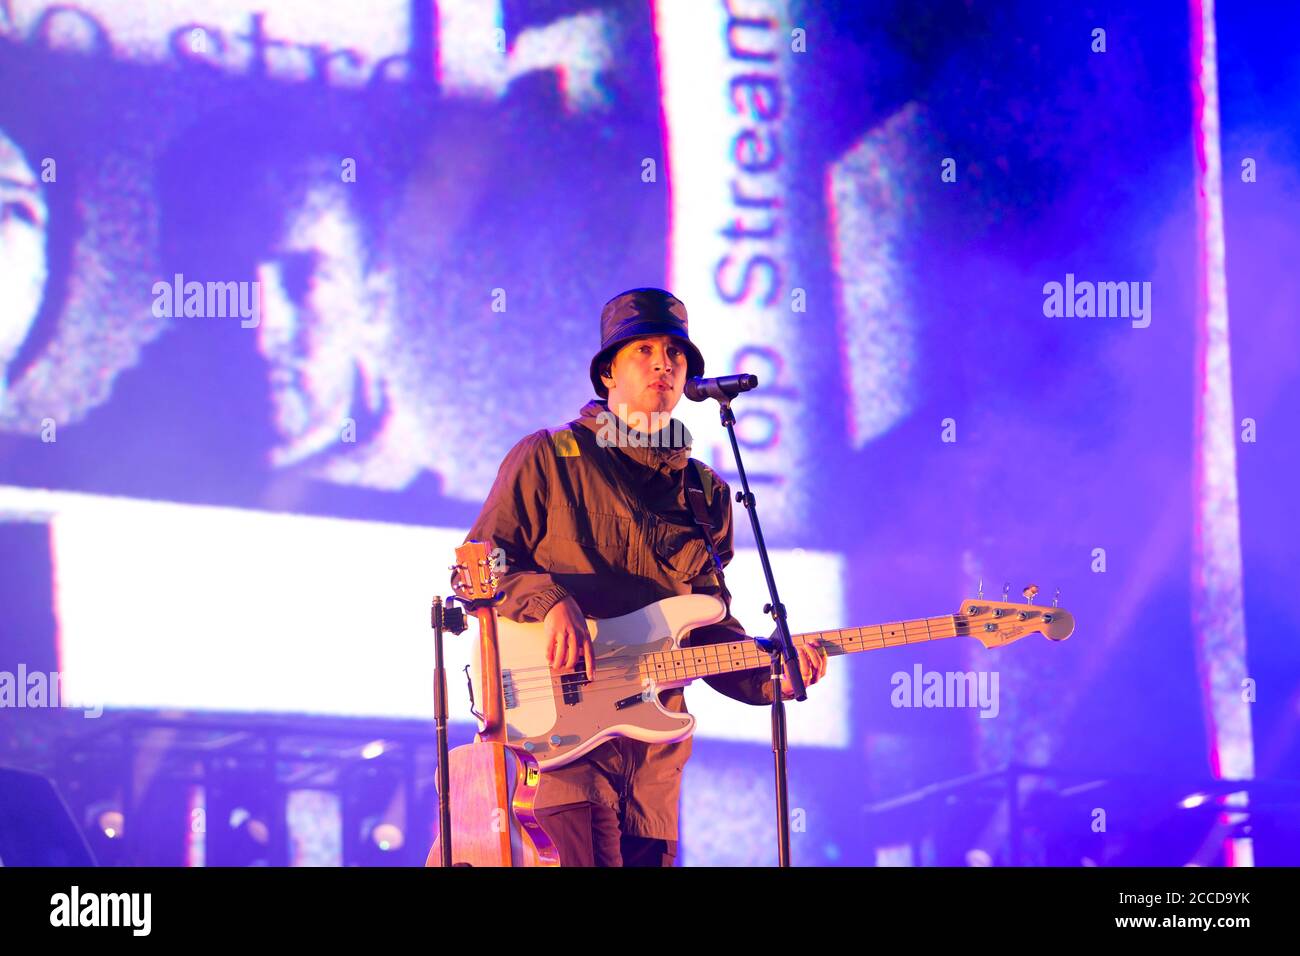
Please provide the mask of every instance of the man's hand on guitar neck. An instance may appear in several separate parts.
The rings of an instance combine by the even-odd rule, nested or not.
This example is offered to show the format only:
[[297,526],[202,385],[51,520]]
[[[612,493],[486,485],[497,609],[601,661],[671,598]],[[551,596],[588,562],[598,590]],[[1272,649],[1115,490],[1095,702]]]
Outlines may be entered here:
[[547,641],[547,659],[552,672],[569,673],[580,658],[584,661],[587,680],[593,679],[594,655],[590,636],[583,613],[572,596],[567,595],[547,612],[543,622],[544,634]]
[[[795,645],[799,655],[801,672],[806,686],[810,686],[826,675],[828,664],[828,657],[819,640],[811,637],[805,644]],[[782,673],[782,689],[783,699],[793,699],[794,694],[788,673]]]

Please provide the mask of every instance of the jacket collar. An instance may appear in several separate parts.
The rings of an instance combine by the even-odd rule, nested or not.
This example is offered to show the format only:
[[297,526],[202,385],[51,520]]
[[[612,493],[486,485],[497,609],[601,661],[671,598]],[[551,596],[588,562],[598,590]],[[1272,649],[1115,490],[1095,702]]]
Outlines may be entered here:
[[582,407],[578,422],[596,434],[602,445],[613,445],[634,461],[646,467],[669,474],[684,469],[690,458],[692,437],[684,424],[674,418],[667,427],[652,435],[628,427],[609,409],[606,400],[592,400]]

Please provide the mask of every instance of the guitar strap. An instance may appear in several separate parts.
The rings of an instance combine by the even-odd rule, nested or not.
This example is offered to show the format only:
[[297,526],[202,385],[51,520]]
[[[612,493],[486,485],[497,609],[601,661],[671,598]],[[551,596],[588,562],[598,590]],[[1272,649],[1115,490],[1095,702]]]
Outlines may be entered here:
[[692,458],[685,471],[686,497],[693,519],[703,535],[706,547],[713,561],[714,571],[722,584],[723,566],[715,547],[712,535],[713,525],[708,509],[708,501],[711,496],[713,482],[711,476],[705,470],[701,462]]
[[705,544],[713,563],[712,577],[717,584],[717,591],[730,615],[731,595],[726,585],[722,562],[717,552],[713,538],[713,525],[707,505],[713,491],[714,482],[711,475],[698,460],[692,458],[689,462],[684,479],[686,488],[686,497],[694,520],[704,538]]

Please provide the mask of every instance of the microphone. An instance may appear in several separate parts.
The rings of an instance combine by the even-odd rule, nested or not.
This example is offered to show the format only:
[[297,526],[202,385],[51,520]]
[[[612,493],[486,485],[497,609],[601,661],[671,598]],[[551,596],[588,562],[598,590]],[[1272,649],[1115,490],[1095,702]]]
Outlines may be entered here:
[[694,377],[687,380],[684,391],[686,397],[693,401],[700,402],[712,398],[724,403],[742,392],[748,391],[758,386],[758,378],[752,374],[737,374],[710,378]]

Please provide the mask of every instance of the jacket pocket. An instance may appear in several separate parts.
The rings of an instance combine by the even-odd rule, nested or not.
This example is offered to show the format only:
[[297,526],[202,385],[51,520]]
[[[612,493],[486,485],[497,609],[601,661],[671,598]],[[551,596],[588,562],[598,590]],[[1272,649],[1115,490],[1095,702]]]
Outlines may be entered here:
[[552,508],[548,516],[545,563],[548,570],[560,573],[596,573],[614,568],[626,568],[632,520],[624,516],[562,507]]
[[653,548],[657,561],[673,579],[684,583],[692,580],[711,567],[712,560],[705,545],[702,530],[694,525],[687,527],[657,518],[652,533]]

